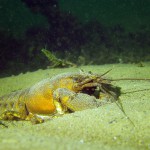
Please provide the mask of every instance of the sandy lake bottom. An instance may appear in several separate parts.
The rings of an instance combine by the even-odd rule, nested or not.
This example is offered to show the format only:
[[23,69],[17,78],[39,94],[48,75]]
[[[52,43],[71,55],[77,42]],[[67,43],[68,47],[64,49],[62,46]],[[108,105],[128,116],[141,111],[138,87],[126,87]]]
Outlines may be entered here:
[[[0,150],[19,150],[34,149],[39,150],[44,149],[55,150],[71,150],[84,149],[88,150],[92,149],[94,150],[98,149],[109,150],[132,150],[139,149],[141,150],[150,149],[150,81],[116,81],[111,83],[122,88],[122,92],[126,92],[126,94],[122,94],[120,98],[123,107],[128,117],[131,119],[135,126],[132,124],[117,106],[115,103],[108,104],[94,109],[89,109],[65,115],[61,117],[53,119],[41,124],[36,125],[32,125],[29,121],[16,121],[10,122],[5,121],[4,123],[8,125],[8,128],[4,128],[1,124],[0,127]],[[56,69],[38,70],[34,72],[30,72],[16,76],[13,76],[0,79],[0,95],[6,94],[19,89],[24,89],[33,85],[37,82],[41,80],[63,72],[72,72],[79,71],[81,68],[86,71],[91,71],[94,73],[100,73],[102,74],[111,68],[113,70],[107,74],[106,77],[111,79],[124,78],[130,77],[135,78],[150,78],[150,63],[144,63],[144,67],[139,67],[134,64],[121,64],[93,66],[85,66],[77,68]]]

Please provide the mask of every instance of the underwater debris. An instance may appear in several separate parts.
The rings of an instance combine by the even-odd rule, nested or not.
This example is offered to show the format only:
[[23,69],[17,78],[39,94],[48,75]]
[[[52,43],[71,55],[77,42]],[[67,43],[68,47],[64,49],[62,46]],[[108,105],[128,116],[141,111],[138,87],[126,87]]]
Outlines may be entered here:
[[48,50],[44,49],[41,50],[52,64],[50,67],[51,68],[58,68],[73,67],[77,67],[77,65],[69,61],[57,58],[53,53]]
[[143,62],[139,61],[141,62],[137,63],[137,66],[140,67],[144,67],[145,65],[144,66]]

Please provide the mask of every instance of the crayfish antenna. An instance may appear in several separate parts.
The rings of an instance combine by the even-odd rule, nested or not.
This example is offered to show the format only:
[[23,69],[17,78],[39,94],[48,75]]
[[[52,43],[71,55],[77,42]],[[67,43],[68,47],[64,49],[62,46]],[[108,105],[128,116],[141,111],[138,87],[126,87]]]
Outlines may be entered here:
[[128,80],[141,80],[150,81],[150,78],[122,78],[118,79],[110,79],[110,81],[115,81]]
[[121,94],[128,94],[138,92],[147,91],[145,90],[150,90],[150,89],[140,89],[142,90],[137,90],[124,92],[121,92]]
[[[119,99],[117,101],[114,101],[118,108],[121,110],[124,115],[135,128],[135,125],[134,123],[126,113],[121,102],[121,100]],[[118,101],[118,102],[117,102]]]
[[[109,69],[109,70],[99,76],[101,77],[105,75],[111,71],[113,69]],[[82,69],[81,69],[78,71],[82,74],[86,72],[85,71]],[[94,74],[90,71],[87,72],[87,73],[91,75]]]
[[110,69],[101,75],[99,76],[101,77],[105,75],[111,71],[113,69]]

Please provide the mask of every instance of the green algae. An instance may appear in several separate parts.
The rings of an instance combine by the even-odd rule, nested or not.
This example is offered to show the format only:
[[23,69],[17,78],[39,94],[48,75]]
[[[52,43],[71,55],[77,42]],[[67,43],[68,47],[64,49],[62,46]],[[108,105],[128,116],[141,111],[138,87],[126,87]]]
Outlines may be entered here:
[[52,52],[43,48],[42,50],[41,50],[50,62],[51,64],[52,62],[52,65],[48,67],[51,68],[57,68],[72,67],[76,67],[77,65],[69,61],[57,58]]

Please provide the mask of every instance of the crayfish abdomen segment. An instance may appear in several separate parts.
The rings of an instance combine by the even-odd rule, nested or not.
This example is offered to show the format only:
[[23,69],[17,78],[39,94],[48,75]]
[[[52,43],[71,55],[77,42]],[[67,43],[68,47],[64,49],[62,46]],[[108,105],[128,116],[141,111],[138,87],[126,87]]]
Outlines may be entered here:
[[5,95],[1,97],[0,98],[0,119],[5,120],[20,120],[25,119],[25,118],[28,114],[27,109],[26,111],[25,100],[25,95],[27,94],[28,90],[27,88],[26,90],[22,90],[8,94],[9,95]]

